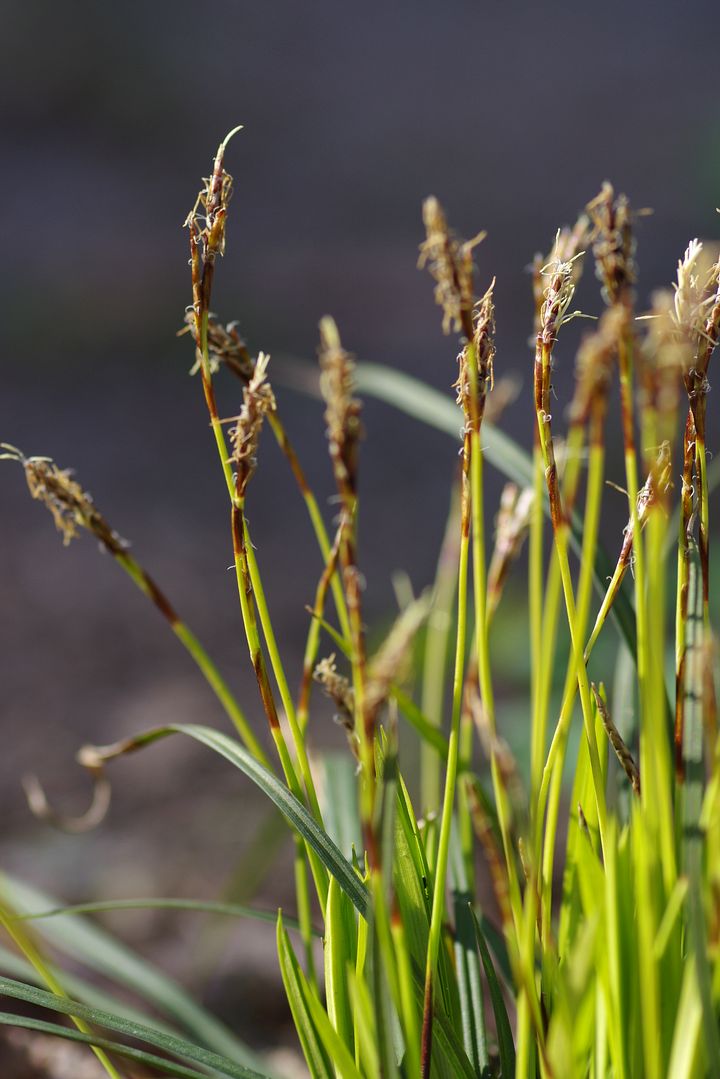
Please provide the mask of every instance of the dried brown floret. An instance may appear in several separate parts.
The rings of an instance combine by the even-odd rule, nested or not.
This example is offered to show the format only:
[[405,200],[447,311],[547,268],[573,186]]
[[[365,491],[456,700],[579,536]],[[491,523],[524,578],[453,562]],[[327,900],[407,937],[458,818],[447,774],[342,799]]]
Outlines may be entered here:
[[462,242],[455,238],[449,229],[443,210],[435,197],[428,197],[423,204],[423,218],[426,230],[426,239],[421,246],[418,264],[420,268],[427,266],[436,283],[435,300],[443,311],[443,330],[446,334],[452,329],[456,332],[462,331],[468,339],[472,339],[472,313],[474,301],[473,286],[473,248],[483,240],[486,234],[482,232],[469,241]]
[[634,793],[639,797],[641,792],[639,770],[631,753],[612,720],[606,705],[595,684],[591,683],[592,690],[597,708],[612,747],[631,784]]
[[226,137],[220,145],[215,157],[212,175],[203,179],[203,187],[197,197],[195,204],[186,219],[185,224],[202,248],[202,263],[213,263],[217,256],[224,254],[227,207],[232,194],[232,177],[224,168],[224,156],[228,142],[241,127],[236,127]]
[[[223,325],[212,313],[208,316],[207,329],[208,353],[211,373],[215,374],[221,365],[225,365],[244,381],[249,381],[253,374],[254,363],[246,344],[239,334],[236,321]],[[180,331],[180,334],[190,332],[199,344],[196,335],[196,321],[193,310],[189,308],[185,315],[186,328]],[[195,375],[201,368],[201,360],[197,359],[190,373]]]
[[576,375],[574,396],[570,408],[570,420],[579,424],[585,421],[592,406],[599,398],[604,401],[607,394],[620,339],[628,330],[630,323],[629,309],[624,305],[614,305],[604,312],[595,331],[584,338],[578,351],[576,362]]
[[351,745],[355,748],[355,700],[353,690],[348,679],[337,672],[336,657],[334,653],[318,662],[313,673],[313,680],[322,686],[325,693],[335,704],[339,710],[336,719],[353,738]]
[[458,357],[459,369],[459,376],[454,386],[457,390],[457,402],[463,410],[468,425],[474,424],[478,427],[483,417],[485,402],[488,391],[492,389],[494,380],[495,330],[493,293],[495,284],[494,278],[486,292],[475,305],[472,317],[473,332],[472,343],[477,371],[475,400],[473,400],[472,388],[470,344],[466,344]]
[[231,459],[235,467],[236,477],[236,488],[239,498],[244,497],[247,485],[255,470],[257,462],[257,450],[264,417],[267,412],[275,409],[275,401],[272,389],[266,379],[269,356],[261,352],[256,362],[253,374],[243,392],[243,408],[229,434],[233,451]]
[[496,522],[496,532],[495,545],[488,572],[487,586],[488,604],[488,618],[492,615],[499,601],[510,567],[519,555],[529,529],[534,499],[534,494],[531,488],[519,489],[514,483],[507,483],[503,490]]
[[94,505],[92,498],[73,478],[71,470],[62,470],[48,457],[26,457],[16,448],[3,443],[0,448],[6,451],[2,456],[19,461],[23,466],[28,487],[32,498],[42,502],[50,512],[56,527],[63,537],[63,544],[68,545],[79,533],[79,528],[83,528],[95,535],[104,547],[113,554],[120,554],[129,546],[110,526]]
[[320,322],[321,339],[319,353],[321,371],[320,386],[326,405],[325,417],[331,458],[339,491],[344,495],[355,495],[357,481],[357,450],[362,431],[360,419],[361,403],[354,395],[354,363],[351,355],[343,349],[334,320],[326,316]]
[[578,252],[570,260],[553,259],[540,270],[541,275],[548,282],[544,291],[544,301],[541,307],[539,339],[544,347],[552,348],[560,328],[566,323],[578,316],[579,312],[568,312],[574,295],[577,278],[576,264],[585,252]]
[[621,301],[632,287],[636,279],[635,252],[635,243],[633,231],[633,217],[627,197],[621,194],[616,198],[612,184],[606,181],[603,185],[599,194],[588,204],[587,209],[593,224],[592,239],[597,275],[603,286],[603,295],[608,305]]
[[392,684],[400,677],[408,657],[414,637],[429,613],[429,597],[423,596],[412,602],[401,612],[383,643],[369,664],[365,706],[373,723],[379,710],[389,696]]

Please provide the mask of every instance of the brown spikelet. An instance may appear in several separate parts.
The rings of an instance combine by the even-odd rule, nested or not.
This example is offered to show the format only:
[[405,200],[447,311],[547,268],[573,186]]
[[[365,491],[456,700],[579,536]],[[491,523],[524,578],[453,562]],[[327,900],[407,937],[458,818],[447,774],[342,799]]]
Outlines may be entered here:
[[[254,363],[246,344],[238,332],[237,323],[233,322],[224,325],[210,313],[207,325],[207,340],[211,374],[215,374],[223,364],[246,383],[251,379],[254,368]],[[186,329],[179,331],[180,334],[190,332],[195,336],[195,317],[191,307],[185,314]],[[200,369],[200,364],[197,359],[190,373],[195,375]]]
[[91,495],[73,479],[71,470],[61,470],[50,458],[38,457],[26,458],[17,448],[2,444],[1,448],[6,451],[2,456],[17,460],[22,464],[31,496],[45,505],[50,512],[56,527],[63,537],[63,544],[67,545],[78,536],[80,527],[91,532],[111,554],[120,554],[129,546],[110,526],[94,505]]
[[198,194],[195,204],[186,219],[185,225],[193,232],[201,246],[201,256],[204,264],[213,263],[218,255],[224,255],[227,209],[232,193],[233,182],[232,177],[224,168],[225,151],[230,138],[242,128],[238,127],[229,133],[219,146],[215,157],[211,176],[203,179],[203,187]]
[[633,231],[633,217],[627,197],[621,194],[616,198],[612,184],[605,180],[599,194],[586,207],[593,225],[592,238],[597,277],[602,283],[603,295],[608,305],[622,301],[631,289],[636,279],[635,252],[635,243]]
[[547,347],[552,347],[561,326],[575,317],[579,313],[568,311],[574,295],[578,275],[577,264],[585,252],[578,252],[567,261],[554,256],[540,271],[545,282],[544,299],[540,313],[540,327],[539,336],[541,343]]
[[472,318],[472,347],[477,368],[475,391],[473,396],[473,380],[470,369],[471,358],[470,351],[470,344],[466,343],[458,357],[459,369],[459,376],[454,386],[457,390],[457,404],[462,408],[468,429],[478,430],[483,418],[487,393],[493,388],[494,374],[495,337],[494,303],[493,298],[495,279],[493,279],[487,291],[474,307]]
[[243,392],[243,407],[230,433],[230,438],[233,452],[231,457],[236,473],[236,489],[240,498],[244,497],[247,485],[255,470],[257,462],[257,448],[265,414],[275,408],[275,399],[267,378],[268,355],[260,353],[257,360],[253,374]]
[[415,635],[429,613],[429,596],[423,596],[409,604],[401,613],[378,651],[369,663],[365,706],[369,715],[369,721],[374,724],[378,711],[387,699],[392,685],[400,676],[407,659]]
[[357,484],[357,450],[362,431],[360,419],[361,403],[354,396],[354,363],[352,357],[342,347],[336,325],[330,317],[324,317],[319,324],[321,337],[319,353],[321,370],[320,387],[326,406],[325,416],[330,452],[338,490],[344,497],[355,496]]
[[630,322],[629,309],[623,305],[614,305],[604,312],[594,332],[584,337],[577,354],[575,389],[569,412],[571,422],[585,423],[592,406],[603,402],[607,395],[620,339],[627,332]]
[[355,732],[355,700],[353,691],[348,678],[337,673],[336,658],[334,653],[318,662],[313,673],[313,680],[321,686],[326,694],[335,704],[338,709],[337,720],[347,731],[353,752],[357,754],[357,736]]
[[631,784],[633,790],[636,795],[640,797],[640,776],[638,767],[631,753],[612,720],[606,705],[595,684],[591,683],[592,690],[597,708],[612,747]]
[[532,489],[526,488],[521,491],[514,483],[508,483],[504,487],[496,520],[495,544],[488,572],[487,585],[487,597],[488,617],[491,617],[498,605],[510,568],[519,555],[529,529],[534,497]]
[[436,284],[434,298],[443,311],[443,332],[463,332],[469,341],[473,336],[472,315],[474,301],[473,282],[473,248],[483,240],[486,234],[482,232],[469,241],[461,242],[451,233],[443,210],[435,197],[428,197],[423,204],[423,219],[427,237],[421,246],[418,264],[420,268],[427,267]]

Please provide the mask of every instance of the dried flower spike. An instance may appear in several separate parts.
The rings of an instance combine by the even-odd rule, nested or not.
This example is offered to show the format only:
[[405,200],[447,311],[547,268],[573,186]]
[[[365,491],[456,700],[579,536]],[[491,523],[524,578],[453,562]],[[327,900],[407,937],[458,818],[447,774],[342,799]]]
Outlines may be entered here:
[[319,355],[321,371],[320,386],[326,405],[325,417],[331,457],[338,489],[343,497],[354,497],[357,485],[357,450],[362,431],[360,420],[361,403],[354,396],[354,363],[352,357],[342,347],[336,325],[333,319],[327,316],[320,321],[320,344]]
[[486,292],[475,305],[472,316],[472,344],[477,371],[474,401],[472,390],[473,380],[470,369],[471,358],[468,343],[458,356],[459,368],[459,377],[454,385],[457,390],[457,402],[463,410],[468,427],[474,426],[477,430],[482,420],[488,391],[492,389],[494,380],[495,333],[494,306],[493,297],[495,282],[494,278]]
[[436,197],[428,197],[423,204],[423,219],[426,231],[426,239],[421,246],[418,264],[420,268],[427,266],[436,283],[435,300],[443,311],[443,332],[463,332],[468,340],[472,339],[473,282],[473,249],[486,237],[483,231],[468,242],[459,242],[450,231],[443,211]]
[[237,493],[240,498],[244,497],[247,485],[255,470],[257,462],[257,450],[264,417],[267,412],[275,409],[275,401],[272,389],[267,380],[267,368],[270,356],[261,352],[257,359],[252,377],[243,392],[243,406],[240,414],[230,432],[230,438],[233,451],[231,459],[235,467]]
[[318,662],[313,673],[313,680],[321,685],[325,693],[335,704],[339,710],[337,719],[352,737],[351,744],[353,751],[357,751],[355,731],[355,721],[354,717],[355,703],[354,693],[348,679],[337,672],[336,657],[334,653]]
[[50,458],[38,457],[26,458],[17,448],[1,443],[0,448],[6,451],[2,457],[16,460],[22,464],[31,496],[45,505],[50,512],[56,527],[63,537],[63,544],[67,545],[79,535],[79,528],[83,528],[93,534],[111,554],[120,554],[129,546],[110,526],[96,508],[90,495],[73,479],[71,470],[61,470]]
[[605,180],[599,194],[586,206],[593,225],[592,239],[597,275],[603,286],[603,295],[608,305],[623,301],[636,279],[635,244],[632,226],[632,215],[627,197],[621,194],[616,199],[612,184]]
[[534,499],[534,494],[531,488],[520,490],[514,483],[508,483],[504,487],[496,520],[496,539],[487,577],[488,617],[491,617],[498,605],[511,565],[519,555],[529,529]]

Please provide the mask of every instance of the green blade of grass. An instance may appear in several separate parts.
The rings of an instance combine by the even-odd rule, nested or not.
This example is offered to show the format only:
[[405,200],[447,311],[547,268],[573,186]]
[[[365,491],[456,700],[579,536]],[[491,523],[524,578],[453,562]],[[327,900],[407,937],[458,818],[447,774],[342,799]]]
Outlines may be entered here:
[[39,1033],[55,1036],[67,1040],[97,1048],[113,1053],[152,1069],[161,1071],[162,1075],[179,1079],[207,1079],[208,1071],[198,1071],[173,1062],[167,1059],[97,1035],[86,1034],[80,1031],[47,1021],[0,1011],[0,1024],[17,1027]]
[[346,752],[323,753],[321,764],[323,777],[321,786],[323,820],[327,832],[346,857],[350,857],[353,851],[359,852],[362,847],[355,760]]
[[368,892],[351,865],[325,831],[320,827],[306,808],[277,777],[262,765],[240,744],[222,733],[207,727],[190,724],[178,724],[152,729],[110,747],[91,747],[100,760],[108,760],[126,753],[135,751],[173,734],[185,734],[221,755],[253,781],[280,810],[293,828],[297,831],[314,851],[330,873],[349,897],[360,914],[364,916],[368,908]]
[[333,1070],[330,1058],[326,1052],[312,1016],[308,1007],[309,988],[291,946],[289,938],[283,927],[283,916],[279,912],[277,920],[277,944],[280,969],[284,987],[296,1030],[311,1076],[315,1079],[333,1079]]
[[[269,911],[265,911],[238,904],[192,899],[150,897],[97,901],[65,906],[60,906],[18,916],[22,920],[29,921],[61,916],[121,911],[153,909],[164,910],[177,910],[247,918],[253,920],[264,922],[276,926],[276,913]],[[299,932],[300,926],[296,919],[286,918],[285,925]],[[323,935],[315,929],[313,934],[319,938]]]
[[[47,965],[54,976],[62,977],[64,987],[70,996],[89,1006],[94,1006],[121,1016],[131,1021],[143,1023],[147,1021],[147,1013],[128,1004],[126,1000],[119,1000],[99,987],[48,962]],[[0,973],[4,976],[35,985],[43,988],[41,977],[28,961],[10,950],[0,947]],[[178,1030],[153,1016],[153,1024],[157,1029],[168,1033],[177,1034]]]
[[194,1062],[232,1079],[262,1079],[261,1073],[234,1062],[226,1057],[173,1035],[167,1034],[145,1025],[129,1021],[121,1016],[81,1004],[72,1000],[11,979],[0,978],[0,994],[69,1016],[82,1019],[92,1024],[145,1043],[168,1053]]
[[501,988],[483,932],[474,911],[471,911],[474,925],[477,945],[489,990],[495,1019],[502,1076],[513,1076],[515,1072],[515,1050],[511,1027]]
[[695,961],[709,1074],[720,1074],[720,1040],[712,993],[712,977],[707,952],[708,933],[703,905],[702,884],[705,837],[701,822],[704,791],[704,773],[703,752],[704,730],[703,714],[704,618],[700,558],[696,541],[689,539],[690,552],[686,638],[685,675],[682,691],[684,695],[684,723],[682,753],[684,772],[682,792],[682,843],[684,868],[688,878],[687,912],[689,937]]
[[455,924],[455,935],[454,946],[461,1012],[464,1048],[475,1070],[481,1075],[489,1065],[480,961],[478,954],[472,911],[472,897],[469,891],[464,861],[458,835],[456,821],[451,839],[451,869],[452,895]]
[[[62,916],[37,921],[36,931],[63,954],[110,978],[114,984],[125,986],[179,1024],[189,1033],[209,1048],[253,1068],[256,1062],[255,1054],[223,1024],[199,1005],[171,979],[118,941],[109,933],[82,916]],[[2,875],[2,888],[15,909],[29,914],[60,906],[57,900],[14,878]]]

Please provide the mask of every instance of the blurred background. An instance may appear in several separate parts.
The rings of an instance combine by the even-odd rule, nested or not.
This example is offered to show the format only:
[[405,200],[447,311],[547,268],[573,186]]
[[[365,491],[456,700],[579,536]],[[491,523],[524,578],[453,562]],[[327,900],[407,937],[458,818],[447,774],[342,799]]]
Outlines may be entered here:
[[[0,80],[3,194],[1,439],[70,467],[211,650],[261,732],[264,726],[243,638],[231,563],[226,501],[188,337],[176,337],[190,293],[184,220],[221,137],[238,122],[246,125],[229,150],[227,164],[235,179],[226,258],[219,266],[213,307],[225,322],[236,318],[252,350],[265,349],[286,367],[316,355],[318,318],[330,312],[357,358],[399,367],[450,393],[457,342],[442,336],[429,278],[416,270],[423,196],[437,194],[459,234],[489,233],[477,256],[479,286],[497,274],[498,374],[519,374],[525,389],[503,418],[503,427],[529,447],[532,302],[528,263],[609,179],[639,207],[654,208],[638,225],[639,303],[670,280],[688,238],[718,236],[720,191],[717,10],[714,2],[501,3],[497,0],[389,1],[371,4],[163,0],[114,4],[7,1],[3,8]],[[86,536],[64,551],[45,510],[29,501],[21,469],[6,463],[0,470],[0,793],[2,866],[67,900],[138,894],[238,895],[233,886],[271,822],[245,780],[196,746],[173,740],[116,767],[114,808],[101,828],[87,837],[62,837],[30,816],[18,777],[35,770],[62,811],[81,812],[90,791],[72,760],[79,743],[110,741],[165,720],[226,723],[214,700],[155,611]],[[420,426],[388,406],[367,400],[363,414],[361,559],[366,575],[366,617],[376,637],[396,610],[391,576],[404,569],[417,592],[432,581],[460,442]],[[299,677],[307,615],[320,565],[302,505],[272,440],[266,438],[249,500],[250,523],[293,684]],[[257,988],[265,978],[274,1000],[274,933],[239,926],[207,974],[205,992],[240,1031],[262,1045],[267,1002]],[[190,979],[189,954],[198,955],[197,919],[124,914],[107,921],[182,979]],[[333,514],[320,404],[278,386],[282,414],[329,517]],[[581,327],[570,327],[558,349],[559,410]],[[265,875],[258,895],[269,907],[288,898],[283,869]],[[222,382],[220,410],[228,417],[240,410],[239,386]],[[343,744],[325,708],[319,710],[315,739]],[[601,306],[590,270],[578,301],[591,314]],[[512,635],[499,648],[522,680],[524,660]],[[624,521],[620,496],[616,518],[605,524],[611,550]],[[493,476],[488,499],[495,505],[502,484]],[[506,731],[514,744],[523,744],[523,727]],[[621,482],[620,463],[610,461],[610,475]]]

